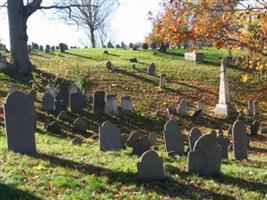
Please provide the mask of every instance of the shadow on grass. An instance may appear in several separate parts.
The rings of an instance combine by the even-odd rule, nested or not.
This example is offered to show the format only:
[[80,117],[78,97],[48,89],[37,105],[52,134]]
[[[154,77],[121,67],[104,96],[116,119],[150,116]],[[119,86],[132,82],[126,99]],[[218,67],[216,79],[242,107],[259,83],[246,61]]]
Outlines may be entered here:
[[108,177],[109,184],[117,183],[121,183],[125,185],[130,185],[134,184],[140,188],[144,188],[145,190],[155,192],[161,195],[168,197],[177,197],[190,198],[194,198],[193,193],[199,195],[203,198],[208,198],[210,197],[222,199],[222,198],[227,199],[234,199],[230,196],[221,194],[211,191],[197,187],[192,184],[185,184],[177,181],[170,177],[166,177],[165,179],[161,180],[145,182],[138,179],[137,174],[130,172],[125,172],[115,171],[98,166],[96,166],[84,163],[80,163],[73,161],[56,157],[54,156],[42,153],[38,153],[34,155],[29,155],[35,158],[49,161],[51,165],[57,167],[57,166],[75,170],[79,170],[79,171],[89,175],[93,174],[96,176],[104,176]]
[[101,61],[99,59],[95,59],[95,58],[87,56],[76,54],[69,52],[64,52],[64,54],[71,55],[72,56],[79,57],[84,59],[88,59],[97,61]]
[[5,200],[41,200],[41,198],[34,196],[36,195],[30,194],[30,193],[13,187],[2,183],[0,183],[0,199]]

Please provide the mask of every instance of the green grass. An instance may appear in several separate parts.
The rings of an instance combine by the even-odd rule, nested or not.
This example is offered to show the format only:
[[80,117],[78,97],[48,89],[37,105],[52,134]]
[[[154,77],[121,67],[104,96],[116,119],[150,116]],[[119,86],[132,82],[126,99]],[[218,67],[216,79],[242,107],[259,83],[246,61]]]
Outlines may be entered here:
[[[222,162],[221,175],[207,178],[192,174],[188,174],[186,168],[186,157],[172,158],[167,157],[162,139],[162,131],[164,124],[169,118],[166,113],[166,109],[169,103],[178,104],[178,100],[184,97],[190,101],[190,115],[194,111],[197,101],[204,98],[207,103],[207,113],[202,119],[193,120],[189,117],[182,118],[174,117],[183,123],[183,132],[186,136],[192,127],[197,126],[204,133],[208,133],[213,129],[221,128],[226,131],[233,121],[221,119],[213,114],[213,109],[218,100],[219,68],[219,57],[227,55],[227,51],[207,48],[200,50],[204,53],[205,63],[197,64],[183,60],[183,50],[170,50],[168,54],[155,53],[151,51],[138,51],[109,49],[109,55],[103,54],[104,49],[73,49],[64,54],[56,52],[49,54],[34,52],[30,55],[32,62],[38,66],[32,77],[28,78],[0,74],[1,85],[0,90],[0,103],[2,104],[11,84],[16,82],[22,90],[29,91],[33,83],[37,91],[37,99],[35,103],[38,114],[36,140],[38,153],[34,155],[23,155],[7,151],[5,131],[2,119],[0,129],[0,199],[165,199],[267,199],[267,137],[262,135],[255,138],[251,141],[251,148],[249,152],[249,160],[236,163],[230,151],[230,160]],[[44,125],[47,119],[52,120],[56,117],[40,110],[40,102],[45,86],[49,80],[54,80],[57,76],[80,84],[86,93],[90,94],[97,90],[103,90],[108,93],[118,94],[118,98],[125,95],[132,95],[135,113],[131,116],[119,115],[115,117],[104,116],[96,116],[90,112],[91,106],[87,105],[84,115],[90,126],[86,134],[75,133],[71,131],[73,125],[68,122],[59,121],[63,128],[62,134],[53,134],[45,132]],[[117,124],[121,129],[121,133],[128,134],[133,130],[139,130],[144,134],[151,132],[159,133],[159,140],[157,144],[159,154],[164,157],[166,179],[162,181],[143,182],[137,179],[136,156],[130,155],[131,149],[105,153],[100,152],[98,140],[89,137],[98,132],[99,124],[108,119]],[[262,116],[260,119],[262,124],[266,124],[267,98],[266,77],[244,69],[229,68],[227,71],[230,84],[232,98],[239,109],[245,109],[249,98],[258,99],[260,103]],[[151,77],[146,75],[146,66],[153,62],[157,65],[157,76]],[[168,78],[166,89],[159,89],[159,73],[166,73]],[[118,67],[118,71],[113,73],[108,72],[105,66],[106,60],[111,60],[114,65]],[[74,146],[71,142],[76,135],[84,139],[82,145]],[[138,57],[137,70],[132,69],[132,65],[128,60],[133,57]],[[249,79],[245,84],[240,81],[243,74],[248,74]]]

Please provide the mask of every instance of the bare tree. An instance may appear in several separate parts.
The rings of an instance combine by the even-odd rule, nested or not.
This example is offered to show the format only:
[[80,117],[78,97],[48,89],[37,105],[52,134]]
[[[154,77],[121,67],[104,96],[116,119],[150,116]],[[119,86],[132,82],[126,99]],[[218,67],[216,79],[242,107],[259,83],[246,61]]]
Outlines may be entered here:
[[[70,0],[70,4],[74,4],[85,5],[81,7],[77,7],[72,10],[71,15],[69,12],[65,11],[62,16],[66,21],[70,21],[68,20],[71,19],[72,23],[76,24],[84,28],[89,33],[87,34],[90,39],[92,47],[95,48],[97,45],[97,41],[100,41],[100,43],[104,43],[103,42],[107,36],[106,28],[107,24],[107,22],[109,19],[112,13],[117,9],[119,5],[119,1],[117,0]],[[65,0],[60,1],[65,2]],[[89,6],[91,5],[96,5],[94,6]]]
[[11,55],[11,62],[8,66],[8,70],[16,73],[25,74],[32,72],[33,67],[29,59],[27,44],[28,39],[27,30],[27,22],[29,17],[38,10],[55,9],[60,9],[58,10],[67,9],[71,14],[71,10],[78,7],[88,6],[93,8],[96,5],[88,4],[83,4],[83,5],[69,2],[68,4],[52,3],[49,5],[42,5],[43,0],[6,0],[0,2],[0,7],[6,7],[7,9],[9,24],[10,45]]

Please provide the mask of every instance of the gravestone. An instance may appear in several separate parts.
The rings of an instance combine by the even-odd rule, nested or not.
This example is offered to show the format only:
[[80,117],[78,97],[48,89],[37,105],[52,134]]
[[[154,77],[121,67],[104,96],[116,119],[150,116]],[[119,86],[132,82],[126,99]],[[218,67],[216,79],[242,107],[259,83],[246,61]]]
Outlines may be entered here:
[[7,136],[7,140],[8,150],[10,150],[21,153],[35,153],[36,151],[35,137],[36,117],[36,112],[34,107],[33,100],[27,95],[19,91],[15,91],[7,95],[6,101],[4,105],[5,127]]
[[61,132],[61,127],[58,122],[54,121],[50,123],[46,126],[46,131],[51,132],[49,133],[60,134]]
[[159,157],[157,153],[155,151],[149,150],[150,151],[146,151],[142,156],[139,162],[137,162],[137,164],[138,178],[144,180],[151,180],[160,179],[164,178],[164,173],[163,158]]
[[256,136],[260,128],[260,124],[259,121],[255,120],[255,122],[254,120],[250,128],[250,136]]
[[57,113],[61,112],[63,110],[67,110],[68,104],[69,106],[69,93],[68,95],[69,85],[67,83],[63,82],[60,86],[58,91],[56,91],[55,100],[55,109]]
[[121,135],[120,130],[117,126],[113,124],[109,121],[105,121],[101,126],[99,129],[99,135],[100,147],[100,151],[109,151],[116,150],[121,148]]
[[156,144],[157,140],[158,137],[156,133],[149,133],[148,138],[149,141],[152,147],[153,146]]
[[253,115],[255,116],[259,115],[259,110],[260,112],[259,106],[259,102],[257,101],[253,101]]
[[187,115],[188,109],[188,104],[187,100],[184,99],[183,98],[179,104],[178,109],[178,115],[184,116]]
[[73,84],[69,87],[69,95],[71,95],[73,93],[79,93],[80,91],[80,90],[77,85]]
[[171,103],[168,107],[168,113],[169,115],[173,115],[173,116],[177,115],[177,111],[174,105],[172,104]]
[[204,114],[205,112],[205,101],[204,100],[200,100],[199,102],[198,100],[197,106],[198,110],[201,110],[201,114]]
[[219,101],[215,108],[215,114],[220,115],[224,117],[228,118],[236,114],[236,110],[235,106],[231,103],[230,96],[229,85],[226,73],[226,68],[224,64],[224,59],[221,59],[221,63],[220,80],[219,97]]
[[192,119],[195,119],[201,116],[201,110],[200,109],[195,111],[194,112],[192,116]]
[[151,76],[155,76],[155,71],[156,67],[154,63],[152,63],[148,66],[147,70],[147,74]]
[[197,53],[194,51],[192,52],[185,52],[184,55],[184,59],[187,60],[197,62],[197,63],[202,61],[204,56],[203,53]]
[[169,155],[180,155],[180,156],[184,154],[184,140],[183,136],[181,132],[181,128],[177,120],[170,120],[165,124],[163,133],[165,144],[166,150]]
[[61,53],[64,53],[67,49],[68,51],[68,46],[67,45],[63,43],[59,43],[59,49]]
[[222,134],[224,133],[222,131],[220,134],[219,132],[218,141],[218,145],[220,145],[221,149],[221,153],[222,159],[228,159],[228,149],[230,144],[230,140]]
[[116,70],[116,67],[110,62],[112,61],[108,61],[106,64],[106,68],[111,71],[112,71],[112,72]]
[[83,113],[84,105],[84,97],[81,93],[77,92],[79,93],[71,93],[70,96],[70,108],[71,112],[78,113],[80,114]]
[[206,135],[202,135],[196,142],[194,146],[193,151],[188,152],[188,161],[187,159],[188,171],[190,173],[195,173],[206,176],[216,175],[216,174],[220,173],[221,163],[221,148],[218,144],[218,142],[217,138],[215,134],[208,134]]
[[132,131],[130,135],[127,140],[126,145],[130,147],[133,147],[136,142],[137,142],[139,138],[143,136],[143,134],[142,134],[138,131]]
[[106,98],[106,112],[111,115],[116,115],[118,113],[117,100],[117,96],[115,95],[107,95]]
[[45,53],[50,53],[51,48],[50,45],[46,45],[45,49]]
[[72,118],[68,115],[67,111],[62,111],[58,114],[57,119],[64,121],[68,121]]
[[100,114],[105,113],[105,92],[103,91],[97,91],[94,93],[93,104],[93,112],[97,114]]
[[88,123],[83,118],[79,118],[75,120],[74,123],[74,131],[82,132],[86,132],[86,131],[89,127]]
[[55,110],[54,97],[55,96],[52,96],[50,92],[46,91],[43,97],[42,98],[42,110],[48,112],[53,112]]
[[166,84],[167,78],[166,74],[161,74],[160,77],[160,82],[159,86],[160,88],[164,88]]
[[149,150],[151,146],[151,144],[147,136],[143,136],[139,137],[136,141],[133,146],[132,153],[134,155],[140,156],[145,152]]
[[132,103],[131,96],[123,96],[125,97],[121,97],[121,108],[123,112],[130,112],[128,113],[132,112]]
[[56,89],[53,84],[49,84],[45,87],[45,91],[50,93],[50,95],[55,97],[56,93]]
[[194,151],[193,150],[195,143],[202,135],[199,129],[195,127],[191,129],[189,134],[188,139],[190,151]]
[[236,160],[238,160],[247,159],[248,155],[247,151],[248,149],[248,139],[246,131],[246,128],[244,122],[237,120],[234,124],[232,130],[232,134],[233,146],[234,156]]
[[9,94],[16,91],[19,91],[19,87],[18,84],[11,84],[11,85],[10,89]]
[[0,56],[0,71],[3,71],[7,69],[7,62],[6,57],[2,56]]
[[252,100],[250,99],[248,102],[248,108],[247,112],[249,116],[253,116],[254,109],[254,105]]

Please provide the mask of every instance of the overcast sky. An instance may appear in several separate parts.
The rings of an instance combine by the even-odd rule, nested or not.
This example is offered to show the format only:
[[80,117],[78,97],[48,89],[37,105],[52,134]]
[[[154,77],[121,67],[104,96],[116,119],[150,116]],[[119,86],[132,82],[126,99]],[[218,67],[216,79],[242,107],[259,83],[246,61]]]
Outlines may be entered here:
[[[160,7],[159,4],[161,0],[121,0],[120,6],[113,15],[111,19],[110,25],[111,29],[110,36],[111,40],[115,43],[119,43],[123,41],[127,44],[130,42],[142,42],[145,36],[150,32],[151,28],[151,23],[147,19],[147,15],[148,11],[154,12],[154,13],[158,11]],[[28,28],[29,44],[33,41],[39,44],[46,45],[44,44],[56,45],[61,42],[64,42],[71,46],[78,46],[89,45],[88,40],[85,36],[82,30],[78,30],[76,26],[69,26],[62,23],[57,20],[53,19],[52,14],[46,11],[45,12],[39,11],[33,14],[29,19],[28,24]],[[8,28],[8,23],[6,14],[1,10],[0,19],[0,39],[3,40],[1,41],[9,46]],[[0,3],[4,1],[5,0],[0,0]]]

